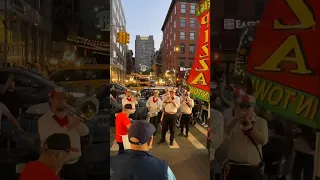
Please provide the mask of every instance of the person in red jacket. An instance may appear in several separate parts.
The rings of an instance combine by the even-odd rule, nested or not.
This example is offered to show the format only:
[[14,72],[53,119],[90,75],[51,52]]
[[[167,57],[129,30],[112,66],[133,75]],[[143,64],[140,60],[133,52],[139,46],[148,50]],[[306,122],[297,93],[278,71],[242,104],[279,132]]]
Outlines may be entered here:
[[29,162],[24,168],[20,176],[19,180],[60,180],[59,173],[62,167],[66,161],[68,157],[70,152],[75,150],[71,146],[70,138],[68,134],[60,133],[55,133],[48,137],[44,145],[41,150],[40,158],[36,161]]

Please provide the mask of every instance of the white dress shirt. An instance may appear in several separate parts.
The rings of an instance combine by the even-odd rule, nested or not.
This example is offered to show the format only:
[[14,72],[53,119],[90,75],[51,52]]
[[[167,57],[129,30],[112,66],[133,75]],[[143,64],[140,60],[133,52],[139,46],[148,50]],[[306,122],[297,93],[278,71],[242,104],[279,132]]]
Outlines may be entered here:
[[136,110],[135,106],[137,106],[135,105],[139,103],[134,99],[136,98],[131,97],[131,101],[129,101],[127,97],[124,97],[122,100],[122,107],[123,107],[127,104],[131,104],[132,105],[132,109],[131,113],[133,114]]
[[[194,100],[192,98],[188,97],[184,98],[181,102],[181,106],[180,109],[181,107],[181,112],[184,114],[190,114],[192,113],[192,109],[194,106]],[[188,101],[188,105],[187,103]]]
[[[175,105],[172,103],[167,103],[163,102],[164,110],[166,113],[173,114],[177,113],[178,109],[180,106],[180,99],[179,97],[175,95],[173,101],[175,104]],[[169,96],[171,95],[167,96],[166,97],[164,100],[164,101],[168,98],[172,98]]]
[[[243,132],[240,128],[240,122],[238,122],[234,128],[234,129],[230,137],[231,142],[230,147],[229,156],[230,160],[232,160],[241,163],[246,163],[254,165],[258,165],[261,161],[261,159],[259,155],[259,153],[255,146],[251,141]],[[266,144],[268,140],[268,126],[266,120],[257,116],[253,116],[255,117],[255,123],[254,128],[255,128],[260,132],[262,133],[263,137],[265,140],[263,144],[258,144],[258,148],[262,154],[262,146]]]
[[211,108],[210,111],[211,116],[208,121],[209,121],[210,127],[210,132],[209,130],[210,136],[210,160],[216,159],[215,158],[215,152],[220,146],[223,141],[224,137],[224,125],[223,116],[221,112],[215,109]]
[[81,122],[77,128],[69,130],[66,126],[62,127],[57,123],[53,117],[54,113],[50,110],[50,111],[43,115],[38,121],[38,132],[40,136],[41,145],[44,143],[49,136],[55,133],[64,133],[69,135],[71,142],[71,144],[72,148],[76,148],[80,151],[76,152],[70,152],[70,154],[68,158],[67,164],[71,164],[76,163],[79,158],[81,155],[81,142],[80,137],[88,135],[89,131],[89,130],[88,126]]
[[[155,113],[160,111],[162,106],[162,102],[160,98],[161,97],[156,97],[156,98],[153,96],[151,96],[147,101],[146,106],[149,110],[150,113]],[[153,101],[154,97],[156,101],[156,102]]]

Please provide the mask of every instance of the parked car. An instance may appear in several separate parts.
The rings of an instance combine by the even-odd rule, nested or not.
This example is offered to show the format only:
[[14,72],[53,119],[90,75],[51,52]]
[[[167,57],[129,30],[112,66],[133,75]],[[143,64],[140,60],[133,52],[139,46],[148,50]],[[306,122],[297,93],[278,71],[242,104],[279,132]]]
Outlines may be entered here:
[[112,84],[111,82],[110,87],[113,87],[114,86],[118,95],[125,94],[125,92],[128,88],[119,84],[113,83]]
[[21,99],[23,106],[28,107],[32,105],[41,103],[49,101],[48,100],[48,93],[56,86],[55,83],[43,77],[36,73],[32,72],[28,70],[15,68],[1,68],[0,71],[0,89],[3,89],[10,74],[13,74],[15,77],[15,85],[16,85],[15,89],[21,98]]

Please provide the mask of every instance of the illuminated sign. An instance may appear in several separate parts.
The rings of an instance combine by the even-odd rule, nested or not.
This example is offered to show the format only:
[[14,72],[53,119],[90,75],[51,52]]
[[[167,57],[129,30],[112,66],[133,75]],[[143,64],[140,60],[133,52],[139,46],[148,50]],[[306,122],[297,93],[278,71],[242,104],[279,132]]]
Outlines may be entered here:
[[187,80],[187,83],[190,88],[190,92],[193,96],[206,102],[210,102],[210,11],[210,0],[202,0],[199,5],[200,6],[196,9],[196,13],[199,19],[200,24],[201,24],[197,49],[196,55],[190,71],[189,76]]
[[249,26],[253,26],[257,24],[258,23],[260,22],[258,21],[247,21],[232,19],[224,19],[224,29],[227,30],[242,29]]
[[316,128],[320,128],[319,95],[320,97],[319,70],[319,55],[318,48],[320,44],[320,33],[315,30],[320,28],[316,21],[319,21],[320,16],[317,8],[312,7],[318,5],[318,0],[270,0],[267,4],[262,19],[257,27],[256,38],[253,42],[251,52],[248,58],[248,69],[251,74],[252,81],[256,90],[256,96],[259,103],[269,109],[297,122]]

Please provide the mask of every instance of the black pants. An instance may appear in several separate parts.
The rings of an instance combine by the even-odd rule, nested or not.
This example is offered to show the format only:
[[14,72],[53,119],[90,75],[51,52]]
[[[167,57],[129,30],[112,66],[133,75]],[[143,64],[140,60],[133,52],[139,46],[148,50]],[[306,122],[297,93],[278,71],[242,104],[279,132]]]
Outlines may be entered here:
[[123,142],[117,142],[118,146],[119,146],[118,155],[121,154],[125,153],[124,152],[124,147]]
[[262,180],[263,178],[260,171],[260,167],[255,167],[244,165],[230,165],[230,170],[228,174],[226,179],[229,180]]
[[87,169],[82,157],[80,157],[80,158],[76,163],[72,164],[65,164],[61,170],[60,173],[60,177],[64,179],[73,180],[87,180]]
[[156,117],[150,117],[150,123],[154,125],[156,130],[155,133],[157,132],[158,122],[159,124],[158,117],[159,116],[154,116]]
[[173,142],[174,138],[175,129],[176,119],[177,118],[176,114],[164,114],[162,125],[162,136],[161,140],[164,141],[165,141],[166,132],[167,132],[169,128],[170,131],[170,142]]
[[183,134],[184,126],[186,129],[186,135],[188,135],[189,129],[189,125],[191,118],[191,114],[182,114],[180,121],[181,134],[182,132]]
[[204,123],[207,124],[208,120],[208,111],[206,110],[202,110],[202,117],[201,117]]
[[292,171],[292,179],[295,180],[300,180],[302,172],[303,172],[303,180],[311,180],[313,179],[314,163],[313,156],[308,154],[303,153],[298,151],[295,151],[295,157],[293,166]]

